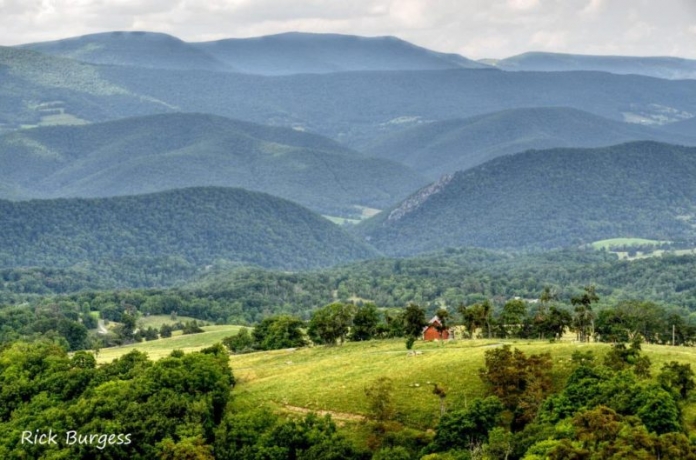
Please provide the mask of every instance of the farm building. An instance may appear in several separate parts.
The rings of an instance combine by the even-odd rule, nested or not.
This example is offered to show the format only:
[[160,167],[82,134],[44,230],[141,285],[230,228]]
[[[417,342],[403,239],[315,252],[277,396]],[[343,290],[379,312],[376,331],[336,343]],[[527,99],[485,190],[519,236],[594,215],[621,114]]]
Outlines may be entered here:
[[446,340],[450,339],[450,334],[453,332],[449,329],[445,329],[440,332],[441,322],[440,318],[438,316],[434,316],[429,322],[429,324],[422,329],[423,340],[427,341],[442,340]]

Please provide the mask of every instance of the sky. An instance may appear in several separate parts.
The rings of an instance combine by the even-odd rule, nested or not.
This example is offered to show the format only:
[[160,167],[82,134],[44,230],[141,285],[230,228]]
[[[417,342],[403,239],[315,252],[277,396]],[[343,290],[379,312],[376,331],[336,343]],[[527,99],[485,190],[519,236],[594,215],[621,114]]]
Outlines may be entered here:
[[433,50],[458,53],[471,58],[501,58],[529,51],[544,51],[589,54],[647,55],[676,56],[696,59],[696,0],[170,0],[0,0],[0,46],[50,40],[113,30],[166,32],[187,41],[205,41],[235,37],[251,37],[292,31],[351,34],[369,36],[392,35]]

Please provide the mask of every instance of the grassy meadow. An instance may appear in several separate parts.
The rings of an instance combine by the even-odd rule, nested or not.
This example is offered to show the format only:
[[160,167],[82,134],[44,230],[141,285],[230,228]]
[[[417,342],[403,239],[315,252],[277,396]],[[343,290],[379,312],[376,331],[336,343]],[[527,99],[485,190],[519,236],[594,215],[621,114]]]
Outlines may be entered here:
[[[567,341],[562,342],[506,340],[459,340],[446,343],[416,342],[413,349],[420,354],[409,355],[402,339],[366,342],[350,342],[334,347],[317,347],[260,352],[230,356],[230,364],[236,379],[234,404],[240,408],[267,406],[274,410],[289,413],[303,413],[311,411],[330,414],[340,424],[354,427],[348,431],[357,432],[362,429],[360,422],[369,413],[364,389],[379,377],[390,377],[394,384],[394,400],[397,411],[396,419],[408,427],[423,430],[435,427],[439,417],[440,405],[438,397],[433,394],[434,382],[447,391],[446,406],[451,409],[464,407],[468,401],[484,395],[484,388],[477,371],[484,365],[484,353],[491,348],[509,344],[520,349],[528,355],[548,352],[552,353],[554,378],[560,386],[570,370],[571,355],[577,350],[591,350],[601,358],[611,345],[597,343],[583,344]],[[134,349],[144,351],[153,359],[163,358],[176,349],[191,352],[213,344],[238,331],[242,326],[206,326],[205,333],[183,336],[100,350],[98,362],[108,362]],[[644,345],[643,349],[652,361],[652,375],[657,376],[663,364],[674,360],[689,363],[696,369],[696,348]],[[685,419],[691,430],[696,429],[696,401],[685,406]]]
[[650,245],[655,246],[671,242],[669,241],[664,241],[639,238],[613,238],[597,241],[592,243],[592,247],[599,250],[604,249],[610,250],[612,248],[617,247],[646,246]]
[[582,348],[596,349],[600,353],[608,349],[608,345],[585,345],[565,343],[533,342],[518,342],[494,340],[460,340],[442,344],[417,341],[413,349],[422,353],[414,356],[407,353],[403,339],[356,343],[351,342],[339,347],[319,347],[231,356],[230,362],[238,384],[236,388],[237,402],[254,406],[266,404],[295,411],[299,408],[337,413],[335,418],[349,421],[358,419],[367,414],[368,409],[364,389],[379,377],[390,377],[394,383],[394,397],[398,420],[407,426],[423,429],[433,427],[437,422],[440,410],[439,399],[433,394],[434,382],[447,390],[446,405],[451,408],[464,407],[471,398],[483,396],[484,389],[477,372],[484,364],[484,352],[507,342],[529,354],[551,352],[559,383],[566,374],[573,351]]
[[196,318],[185,316],[178,316],[174,319],[172,319],[171,315],[150,315],[148,316],[141,316],[137,321],[138,326],[143,328],[152,327],[158,329],[165,324],[172,325],[178,322],[184,323],[194,321],[202,322],[199,320],[194,319]]
[[146,352],[151,359],[159,359],[168,355],[174,350],[181,350],[185,352],[189,352],[196,351],[221,341],[224,338],[235,334],[243,326],[226,325],[221,326],[206,326],[202,328],[205,332],[197,334],[180,335],[180,330],[178,335],[174,335],[170,338],[131,344],[119,347],[105,348],[99,351],[97,358],[98,363],[109,362],[135,349]]

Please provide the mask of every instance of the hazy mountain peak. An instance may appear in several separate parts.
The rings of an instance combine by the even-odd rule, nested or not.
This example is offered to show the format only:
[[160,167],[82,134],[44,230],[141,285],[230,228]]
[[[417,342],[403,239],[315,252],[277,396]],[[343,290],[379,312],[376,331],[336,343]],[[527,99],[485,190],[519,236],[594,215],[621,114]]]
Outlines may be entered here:
[[144,67],[148,68],[224,70],[225,66],[211,56],[176,37],[163,33],[139,31],[114,31],[87,35],[59,40],[21,45],[21,47],[39,51],[43,53],[60,56],[95,64],[122,65]]
[[499,60],[485,60],[481,61],[501,69],[511,71],[601,71],[619,74],[632,74],[671,79],[696,79],[696,60],[690,60],[676,57],[658,56],[630,56],[592,55],[557,53],[537,51],[531,51]]

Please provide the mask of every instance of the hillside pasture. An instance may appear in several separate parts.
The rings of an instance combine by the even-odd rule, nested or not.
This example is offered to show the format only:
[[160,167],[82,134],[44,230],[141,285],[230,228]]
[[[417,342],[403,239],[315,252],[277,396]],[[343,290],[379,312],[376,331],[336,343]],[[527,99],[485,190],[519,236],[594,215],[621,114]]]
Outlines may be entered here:
[[[413,349],[419,354],[409,355],[401,339],[350,343],[334,347],[321,346],[260,352],[230,356],[230,364],[236,379],[234,406],[241,408],[267,406],[273,410],[293,414],[312,412],[329,414],[342,425],[359,423],[370,415],[364,389],[381,376],[393,379],[396,420],[409,427],[422,430],[435,427],[439,417],[440,403],[433,391],[435,382],[446,390],[445,406],[451,410],[465,407],[472,399],[483,396],[485,390],[477,372],[484,366],[485,351],[508,344],[528,355],[548,352],[552,354],[554,383],[561,387],[571,368],[571,356],[576,351],[593,351],[600,361],[610,348],[610,344],[594,343],[531,341],[516,341],[492,339],[459,340],[443,343],[417,341]],[[108,362],[136,349],[146,352],[151,359],[161,359],[176,349],[191,352],[212,345],[237,332],[242,326],[204,326],[205,333],[181,336],[100,350],[98,362]],[[653,345],[643,345],[643,350],[652,361],[651,371],[654,379],[666,362],[677,361],[691,364],[696,370],[696,348]],[[685,420],[690,430],[696,429],[696,402],[690,402],[684,408]]]
[[640,238],[613,238],[597,241],[592,243],[591,246],[595,249],[599,250],[603,249],[610,250],[617,247],[626,247],[657,246],[670,243],[670,241],[664,241]]
[[219,342],[226,337],[236,334],[242,326],[230,325],[224,325],[222,326],[206,326],[202,328],[205,332],[197,334],[179,335],[175,335],[169,338],[143,342],[117,347],[107,348],[100,350],[97,357],[97,362],[102,363],[109,362],[120,357],[129,352],[135,350],[146,352],[149,358],[156,360],[169,355],[174,350],[181,350],[185,352],[193,352],[212,345]]
[[[600,360],[610,348],[609,344],[535,341],[462,340],[443,343],[417,342],[413,349],[422,353],[409,356],[402,340],[392,340],[348,343],[340,347],[320,347],[292,350],[282,350],[231,356],[230,362],[237,381],[235,403],[247,407],[267,405],[276,410],[292,413],[307,410],[331,414],[338,422],[353,423],[369,415],[364,389],[379,377],[390,377],[394,383],[394,400],[397,413],[396,419],[407,426],[418,429],[427,429],[436,426],[439,416],[439,399],[433,392],[434,382],[446,389],[447,395],[445,402],[448,410],[463,408],[474,398],[484,396],[484,387],[477,373],[484,365],[484,355],[487,350],[506,344],[521,349],[526,355],[550,352],[553,360],[553,377],[557,386],[561,386],[570,371],[572,352],[592,350]],[[673,360],[689,363],[696,369],[696,352],[695,348],[644,345],[643,349],[652,361],[651,373],[655,378],[663,364]],[[690,403],[685,408],[685,420],[691,430],[696,426],[696,404]]]

